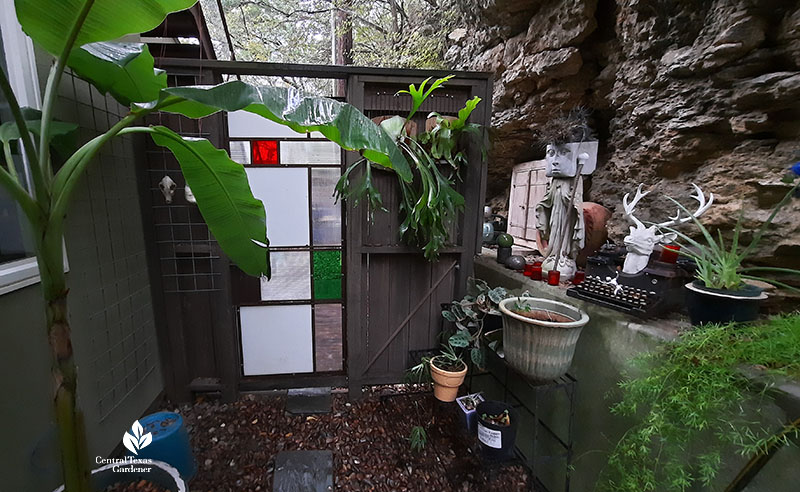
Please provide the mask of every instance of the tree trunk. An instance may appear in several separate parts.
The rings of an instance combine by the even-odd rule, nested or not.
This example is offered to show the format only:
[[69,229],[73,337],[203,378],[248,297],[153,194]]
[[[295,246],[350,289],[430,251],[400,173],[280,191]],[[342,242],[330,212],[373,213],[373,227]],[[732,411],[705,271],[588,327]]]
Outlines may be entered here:
[[[337,8],[332,11],[334,43],[333,52],[333,61],[335,65],[353,65],[352,51],[353,47],[353,40],[352,19],[349,13],[352,6],[352,0],[336,0],[334,4]],[[339,97],[346,97],[346,79],[337,79],[334,96]]]
[[58,430],[62,469],[66,492],[91,492],[90,481],[90,467],[83,416],[76,406],[77,373],[72,348],[70,327],[68,317],[66,280],[63,267],[64,263],[62,243],[62,226],[51,224],[45,231],[38,245],[38,262],[46,312],[47,335],[51,350],[54,385],[54,401],[55,413]]

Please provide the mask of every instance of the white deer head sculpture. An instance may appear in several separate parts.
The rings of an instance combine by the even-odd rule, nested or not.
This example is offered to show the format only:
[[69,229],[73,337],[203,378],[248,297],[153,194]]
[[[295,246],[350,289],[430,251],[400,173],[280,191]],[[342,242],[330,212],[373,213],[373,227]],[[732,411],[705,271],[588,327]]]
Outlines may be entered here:
[[698,209],[689,216],[682,217],[682,210],[679,208],[675,216],[666,221],[646,227],[642,222],[633,215],[634,209],[638,202],[651,191],[642,192],[642,183],[638,186],[635,197],[628,203],[629,193],[624,194],[623,205],[625,216],[634,225],[630,227],[630,234],[623,239],[627,249],[627,253],[623,267],[623,273],[634,274],[639,273],[647,266],[649,258],[657,244],[671,242],[677,236],[673,233],[659,234],[659,229],[663,227],[670,227],[687,222],[702,215],[713,203],[713,193],[709,193],[708,200],[696,184],[692,183],[696,194],[691,195],[699,204]]

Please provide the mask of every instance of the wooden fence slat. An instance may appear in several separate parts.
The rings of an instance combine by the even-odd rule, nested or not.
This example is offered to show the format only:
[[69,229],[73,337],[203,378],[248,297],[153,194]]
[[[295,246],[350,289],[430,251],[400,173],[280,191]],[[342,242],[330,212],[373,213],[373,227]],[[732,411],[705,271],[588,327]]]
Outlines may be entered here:
[[362,375],[366,373],[369,369],[377,360],[389,346],[391,343],[402,330],[418,310],[427,302],[429,302],[431,296],[442,282],[447,278],[449,273],[458,265],[458,261],[454,261],[420,300],[402,322],[396,328],[374,356],[372,358],[362,372]]

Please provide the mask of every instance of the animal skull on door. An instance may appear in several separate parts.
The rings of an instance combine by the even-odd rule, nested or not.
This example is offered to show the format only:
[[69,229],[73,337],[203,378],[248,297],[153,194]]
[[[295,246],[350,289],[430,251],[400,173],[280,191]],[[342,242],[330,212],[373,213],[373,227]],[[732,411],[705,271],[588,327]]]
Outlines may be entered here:
[[163,195],[167,204],[171,204],[176,188],[176,184],[167,174],[159,181],[159,188]]
[[663,227],[671,227],[691,220],[698,217],[708,209],[713,203],[713,193],[709,193],[708,200],[696,184],[692,183],[696,194],[691,195],[699,204],[697,211],[686,217],[682,217],[682,211],[679,207],[676,215],[669,220],[646,227],[642,222],[633,215],[634,209],[638,202],[651,191],[642,192],[643,183],[638,186],[635,197],[628,203],[629,193],[624,194],[623,205],[625,217],[635,225],[630,227],[630,233],[624,239],[627,251],[623,268],[623,273],[634,274],[641,272],[648,264],[649,258],[657,244],[671,242],[677,236],[673,233],[659,234],[659,229]]
[[188,184],[186,184],[184,189],[184,193],[186,201],[191,204],[195,204],[197,203],[196,198]]

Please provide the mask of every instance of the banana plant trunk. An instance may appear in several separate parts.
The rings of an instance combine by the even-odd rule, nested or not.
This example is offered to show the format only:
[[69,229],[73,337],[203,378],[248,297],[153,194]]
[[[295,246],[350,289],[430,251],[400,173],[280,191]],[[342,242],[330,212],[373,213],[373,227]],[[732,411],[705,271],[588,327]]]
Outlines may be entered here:
[[90,467],[83,415],[76,405],[77,373],[72,346],[67,301],[68,292],[64,270],[64,259],[62,241],[62,227],[53,223],[53,227],[45,227],[39,239],[37,258],[45,303],[47,335],[51,351],[54,386],[54,403],[65,489],[68,492],[91,492],[90,483]]

